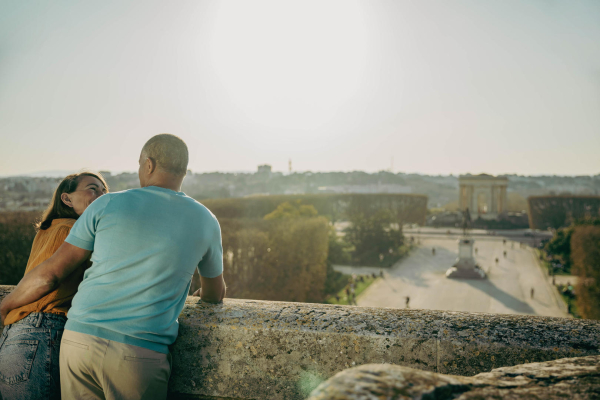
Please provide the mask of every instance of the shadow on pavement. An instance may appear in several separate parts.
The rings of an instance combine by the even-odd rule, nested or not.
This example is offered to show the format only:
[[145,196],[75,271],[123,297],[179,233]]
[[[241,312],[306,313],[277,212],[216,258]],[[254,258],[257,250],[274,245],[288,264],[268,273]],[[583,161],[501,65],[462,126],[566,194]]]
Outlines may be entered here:
[[487,294],[502,303],[503,305],[512,310],[519,313],[530,314],[535,314],[534,309],[528,304],[497,287],[490,280],[465,280],[467,279],[459,281],[466,283],[479,290]]
[[436,254],[432,255],[432,247],[424,246],[418,248],[405,259],[394,265],[388,273],[393,277],[402,279],[417,287],[429,287],[427,280],[422,276],[425,274],[444,274],[446,270],[454,264],[457,258],[457,253],[448,250],[442,247],[436,247]]

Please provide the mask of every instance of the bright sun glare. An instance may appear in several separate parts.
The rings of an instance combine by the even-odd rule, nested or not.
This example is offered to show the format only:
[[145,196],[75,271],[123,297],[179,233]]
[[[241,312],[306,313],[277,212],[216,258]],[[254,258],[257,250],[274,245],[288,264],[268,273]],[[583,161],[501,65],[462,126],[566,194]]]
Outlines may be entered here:
[[367,48],[366,32],[360,4],[344,1],[312,2],[314,1],[292,2],[264,1],[219,3],[210,41],[210,61],[225,91],[235,105],[254,122],[265,127],[278,128],[293,125],[297,128],[313,128],[326,122],[341,107],[355,96],[362,82]]

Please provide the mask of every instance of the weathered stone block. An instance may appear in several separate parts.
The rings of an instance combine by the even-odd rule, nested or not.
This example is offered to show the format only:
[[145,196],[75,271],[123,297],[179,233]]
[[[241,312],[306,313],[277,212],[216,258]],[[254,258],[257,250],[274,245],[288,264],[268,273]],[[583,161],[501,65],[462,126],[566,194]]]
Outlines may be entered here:
[[452,399],[461,400],[506,399],[600,399],[600,356],[587,356],[589,357],[568,358],[542,363],[533,363],[495,369],[488,373],[482,373],[472,377],[465,377],[439,374],[396,365],[382,364],[365,365],[343,371],[317,387],[306,400],[355,400],[384,399],[391,400]]
[[[320,383],[346,368],[370,363],[389,363],[434,372],[451,373],[457,375],[473,375],[500,367],[561,358],[567,356],[600,355],[600,321],[581,320],[517,315],[504,315],[360,307],[228,299],[222,305],[203,304],[198,298],[189,297],[180,316],[180,335],[172,349],[174,365],[170,384],[171,398],[298,399],[303,399]],[[0,299],[13,288],[0,285]]]

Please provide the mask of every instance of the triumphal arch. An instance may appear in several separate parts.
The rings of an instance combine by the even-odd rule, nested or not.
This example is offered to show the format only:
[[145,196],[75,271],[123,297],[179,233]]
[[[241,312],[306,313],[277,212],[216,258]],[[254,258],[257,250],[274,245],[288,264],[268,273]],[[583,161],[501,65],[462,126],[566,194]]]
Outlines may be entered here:
[[481,218],[484,219],[495,219],[507,210],[507,193],[508,179],[505,177],[496,177],[487,174],[473,175],[468,174],[459,176],[459,208],[462,212],[468,208],[473,219]]

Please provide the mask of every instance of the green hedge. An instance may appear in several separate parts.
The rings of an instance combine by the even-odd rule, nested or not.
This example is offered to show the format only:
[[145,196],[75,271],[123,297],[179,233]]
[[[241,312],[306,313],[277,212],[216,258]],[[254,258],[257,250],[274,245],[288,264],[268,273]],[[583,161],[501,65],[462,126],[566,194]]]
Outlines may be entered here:
[[530,228],[535,229],[559,228],[568,226],[576,220],[585,219],[596,218],[600,217],[600,196],[580,196],[561,195],[557,196],[533,196],[528,198],[528,211]]
[[319,215],[328,217],[333,222],[348,219],[348,215],[360,213],[366,216],[375,215],[380,209],[385,209],[392,213],[394,219],[400,223],[415,223],[424,225],[427,211],[427,196],[423,195],[401,194],[307,194],[305,195],[290,195],[258,196],[242,198],[210,199],[202,200],[202,203],[214,213],[218,219],[225,218],[262,218],[276,209],[279,204],[286,202],[294,203],[300,200],[302,204],[314,206]]

